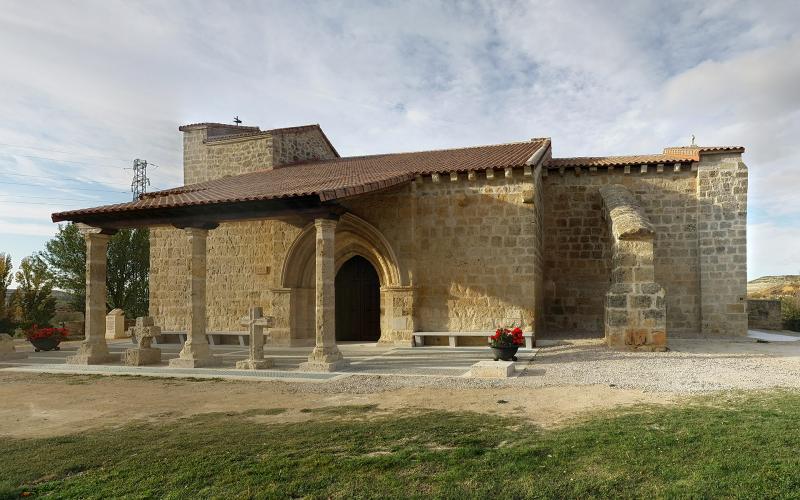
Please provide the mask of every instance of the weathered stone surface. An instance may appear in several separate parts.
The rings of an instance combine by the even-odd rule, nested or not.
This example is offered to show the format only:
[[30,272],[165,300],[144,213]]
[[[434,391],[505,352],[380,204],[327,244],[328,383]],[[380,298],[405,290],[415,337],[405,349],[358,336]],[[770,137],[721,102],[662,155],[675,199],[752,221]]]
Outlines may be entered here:
[[106,286],[107,260],[107,248],[110,235],[101,234],[101,229],[80,224],[79,229],[84,236],[86,244],[86,288],[85,339],[81,344],[76,354],[66,358],[66,363],[83,365],[107,363],[119,358],[109,353],[105,338]]
[[127,337],[125,329],[125,315],[122,309],[117,308],[109,312],[106,316],[106,322],[105,339],[114,339],[125,338]]
[[237,361],[236,367],[240,369],[258,369],[269,368],[273,366],[273,361],[264,357],[264,329],[273,327],[275,323],[273,317],[263,317],[262,307],[254,307],[249,310],[248,316],[244,317],[240,322],[242,326],[247,326],[249,331],[249,356],[247,360]]
[[748,327],[752,329],[783,330],[783,325],[780,300],[768,299],[748,299],[747,303],[748,315]]
[[315,294],[315,346],[306,363],[301,363],[299,370],[304,371],[335,371],[344,367],[347,363],[336,345],[335,328],[335,274],[336,270],[334,257],[336,220],[327,219],[316,219],[315,224],[316,245],[315,247],[316,279]]
[[184,231],[189,241],[189,269],[184,278],[188,285],[185,299],[187,303],[187,316],[185,322],[188,326],[187,337],[178,358],[170,359],[170,366],[182,368],[192,368],[214,366],[220,365],[221,360],[211,354],[206,333],[206,294],[207,230],[187,227]]
[[[335,250],[335,260],[359,254],[371,261],[381,277],[381,342],[410,345],[413,331],[490,331],[500,323],[513,323],[548,334],[575,332],[601,334],[605,329],[605,304],[624,299],[605,295],[635,283],[644,286],[635,295],[649,296],[654,309],[663,309],[669,334],[726,334],[720,325],[739,321],[746,314],[743,301],[735,301],[745,263],[746,171],[738,154],[703,154],[702,161],[671,168],[598,169],[545,175],[540,166],[459,173],[420,176],[411,184],[341,200],[342,205],[379,234],[394,258],[389,260],[358,228],[341,223],[335,237],[348,246]],[[302,268],[307,275],[293,283],[286,282],[287,268],[301,267],[292,259],[308,228],[277,221],[225,222],[208,236],[207,331],[234,331],[242,311],[257,306],[276,319],[269,340],[278,345],[313,345],[315,334],[315,267]],[[198,181],[331,154],[318,135],[274,136],[270,134],[206,141],[208,132],[198,129],[184,135],[186,180]],[[151,312],[166,330],[186,331],[187,241],[179,229],[155,228],[151,231]],[[612,185],[623,185],[633,197],[610,208],[618,220],[629,219],[630,229],[621,224],[614,248],[600,192]],[[657,321],[653,311],[640,314],[642,320]],[[383,282],[388,275],[397,276],[393,282]],[[624,213],[624,205],[639,207]],[[735,256],[722,256],[733,247]],[[654,231],[655,238],[642,238]]]
[[136,325],[131,328],[131,335],[137,343],[137,347],[127,349],[122,356],[122,360],[123,364],[134,366],[157,364],[161,362],[161,350],[157,348],[152,348],[152,340],[160,335],[161,331],[160,327],[155,326],[153,317],[140,317],[136,319]]
[[515,375],[515,363],[511,361],[490,361],[486,360],[473,364],[470,370],[470,377],[479,378],[507,378]]
[[0,361],[26,358],[27,354],[20,352],[16,352],[13,339],[10,335],[6,334],[0,334]]

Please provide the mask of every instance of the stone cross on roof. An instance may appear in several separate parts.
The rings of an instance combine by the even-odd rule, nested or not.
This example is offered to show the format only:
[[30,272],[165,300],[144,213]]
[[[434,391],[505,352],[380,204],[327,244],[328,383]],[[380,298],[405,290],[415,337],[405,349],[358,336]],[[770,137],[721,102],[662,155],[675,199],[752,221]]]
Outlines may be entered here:
[[263,312],[261,307],[251,307],[249,311],[249,315],[240,319],[240,325],[248,327],[250,343],[249,348],[249,359],[236,362],[237,369],[260,369],[271,368],[273,365],[273,359],[264,357],[264,336],[263,332],[264,328],[270,328],[274,326],[274,318],[270,316],[264,317]]

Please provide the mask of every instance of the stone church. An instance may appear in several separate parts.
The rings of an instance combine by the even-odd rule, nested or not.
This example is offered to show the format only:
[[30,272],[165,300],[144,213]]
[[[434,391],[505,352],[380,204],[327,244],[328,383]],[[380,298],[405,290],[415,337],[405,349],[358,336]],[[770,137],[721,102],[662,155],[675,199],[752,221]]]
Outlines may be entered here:
[[[341,358],[335,342],[354,340],[409,345],[417,342],[485,345],[486,334],[500,325],[520,325],[533,339],[574,335],[605,337],[610,347],[658,350],[665,348],[668,336],[737,336],[746,334],[746,230],[747,172],[740,147],[667,147],[658,155],[558,158],[548,137],[504,144],[342,158],[318,124],[269,130],[213,123],[183,125],[184,186],[146,194],[132,202],[53,214],[53,220],[80,222],[87,238],[87,281],[97,291],[105,274],[105,240],[118,228],[151,227],[150,313],[162,330],[189,333],[182,357],[189,366],[203,366],[205,333],[241,331],[240,319],[254,305],[275,319],[267,343],[316,346],[309,362],[320,370],[335,367]],[[100,312],[99,298],[87,300],[87,333]]]

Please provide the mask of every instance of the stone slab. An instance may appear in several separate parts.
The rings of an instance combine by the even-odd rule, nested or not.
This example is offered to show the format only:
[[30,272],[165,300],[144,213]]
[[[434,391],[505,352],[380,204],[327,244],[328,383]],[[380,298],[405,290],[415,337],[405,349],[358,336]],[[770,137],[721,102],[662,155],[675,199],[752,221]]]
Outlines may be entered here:
[[236,369],[250,370],[267,369],[274,367],[274,363],[272,358],[265,358],[258,360],[251,360],[251,359],[236,361]]
[[4,361],[11,360],[27,358],[27,354],[23,352],[0,352],[0,361]]
[[470,377],[479,378],[508,378],[514,376],[515,372],[515,363],[512,361],[490,361],[481,361],[472,365],[470,372]]
[[155,348],[130,348],[125,351],[122,360],[123,364],[131,366],[139,366],[157,364],[161,362],[161,349]]
[[183,368],[191,368],[214,367],[221,365],[221,359],[217,355],[204,358],[195,358],[191,359],[183,358],[175,358],[170,360],[169,365],[170,367]]
[[78,354],[66,358],[66,364],[77,365],[92,365],[116,362],[120,360],[120,355],[111,353],[101,353],[97,354],[91,353],[83,353],[79,352]]
[[13,339],[10,335],[6,334],[0,334],[0,360],[5,360],[20,359],[28,356],[24,353],[20,352],[16,352]]
[[332,372],[339,371],[349,366],[349,361],[343,359],[333,362],[324,362],[312,361],[301,363],[297,371],[308,372]]

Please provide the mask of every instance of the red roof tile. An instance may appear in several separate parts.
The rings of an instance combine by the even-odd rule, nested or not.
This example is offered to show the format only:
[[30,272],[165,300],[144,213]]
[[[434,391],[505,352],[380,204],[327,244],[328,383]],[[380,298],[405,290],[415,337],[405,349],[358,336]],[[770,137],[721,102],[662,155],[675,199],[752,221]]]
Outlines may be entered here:
[[322,202],[383,189],[412,180],[416,175],[523,166],[546,141],[531,141],[526,142],[453,149],[353,157],[302,163],[228,177],[173,189],[145,194],[138,201],[57,213],[52,216],[54,222],[72,220],[77,216],[135,211],[139,210],[256,201],[317,195]]
[[611,166],[639,165],[644,164],[670,164],[700,160],[700,155],[704,153],[718,153],[722,152],[743,153],[745,148],[737,146],[719,146],[715,147],[693,146],[664,148],[663,154],[617,156],[591,157],[553,158],[547,164],[548,168],[570,167]]
[[688,161],[688,158],[670,155],[658,154],[652,155],[611,156],[601,157],[584,157],[562,158],[552,158],[547,164],[548,168],[587,166],[616,166],[635,165],[653,163],[675,163]]

